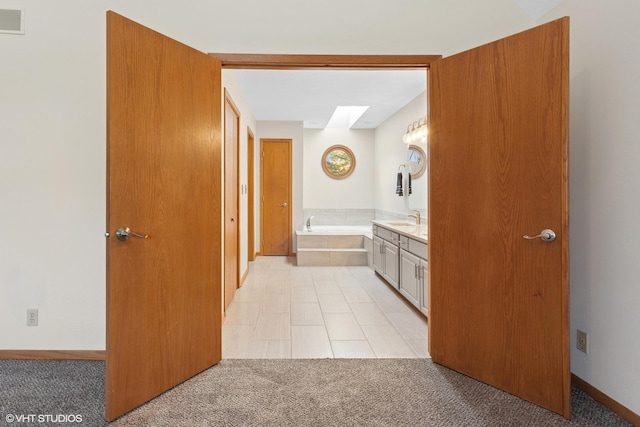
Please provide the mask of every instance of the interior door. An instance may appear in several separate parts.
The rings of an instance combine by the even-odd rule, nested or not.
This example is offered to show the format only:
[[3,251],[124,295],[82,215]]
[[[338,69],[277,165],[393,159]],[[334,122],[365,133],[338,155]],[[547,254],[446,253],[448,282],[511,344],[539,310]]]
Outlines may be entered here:
[[262,255],[289,255],[291,250],[291,236],[292,232],[291,221],[291,139],[261,139],[261,221]]
[[[429,351],[434,361],[568,417],[570,413],[569,326],[568,144],[569,72],[569,21],[565,18],[432,63],[430,71],[429,210],[429,265],[430,281]],[[541,237],[528,240],[522,236],[534,237],[546,229],[556,231],[555,241],[544,241]]]
[[106,419],[112,420],[218,362],[221,358],[221,186],[221,69],[219,61],[114,13],[107,12],[107,231],[107,312]]
[[231,302],[239,285],[239,210],[238,179],[239,169],[238,165],[239,125],[240,114],[225,90],[224,116],[225,124],[224,130],[225,146],[225,153],[224,157],[225,169],[224,179],[225,185],[225,194],[224,249],[225,253],[224,262],[224,284],[224,290],[225,311]]

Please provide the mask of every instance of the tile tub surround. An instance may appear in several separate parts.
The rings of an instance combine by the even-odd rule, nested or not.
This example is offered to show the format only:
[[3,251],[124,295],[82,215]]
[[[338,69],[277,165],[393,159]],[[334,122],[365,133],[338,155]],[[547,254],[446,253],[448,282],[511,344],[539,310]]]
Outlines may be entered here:
[[308,217],[314,216],[312,223],[312,229],[314,225],[357,225],[368,224],[371,220],[375,218],[375,209],[313,209],[305,208],[303,211],[305,222]]
[[368,258],[365,246],[365,235],[371,235],[371,226],[323,226],[317,225],[312,227],[312,231],[296,231],[296,245],[297,265],[302,266],[361,266],[368,265]]
[[223,358],[427,358],[427,325],[425,319],[410,308],[408,304],[367,266],[343,267],[296,267],[294,259],[285,257],[258,257],[250,266],[246,281],[236,294],[228,309],[223,328]]
[[[407,215],[412,214],[414,209],[410,209],[410,212],[396,212],[380,210],[375,210],[375,216],[371,221],[407,221],[412,222],[416,220]],[[421,224],[425,225],[428,223],[427,218],[428,213],[426,209],[419,209],[421,216]]]
[[[408,212],[402,212],[388,211],[377,209],[326,209],[304,208],[303,211],[305,222],[308,217],[314,216],[312,223],[312,229],[314,225],[355,225],[368,224],[373,220],[406,220],[408,216]],[[427,224],[427,208],[420,209],[423,224]]]

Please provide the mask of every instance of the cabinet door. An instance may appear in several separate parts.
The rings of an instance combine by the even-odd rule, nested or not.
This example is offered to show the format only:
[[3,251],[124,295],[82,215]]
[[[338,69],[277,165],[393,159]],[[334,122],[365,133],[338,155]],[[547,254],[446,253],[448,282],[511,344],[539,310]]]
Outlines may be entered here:
[[372,246],[373,253],[373,262],[374,270],[380,274],[384,275],[384,262],[383,251],[384,241],[380,238],[376,236],[373,236],[373,248]]
[[428,293],[429,289],[428,268],[428,260],[420,260],[419,271],[420,278],[419,282],[420,290],[420,304],[419,308],[422,313],[428,316]]
[[421,308],[421,287],[422,281],[419,269],[421,268],[421,260],[414,255],[402,249],[400,251],[400,270],[399,291],[404,297],[416,307]]
[[388,242],[384,242],[384,273],[383,275],[385,279],[397,289],[399,280],[399,247]]

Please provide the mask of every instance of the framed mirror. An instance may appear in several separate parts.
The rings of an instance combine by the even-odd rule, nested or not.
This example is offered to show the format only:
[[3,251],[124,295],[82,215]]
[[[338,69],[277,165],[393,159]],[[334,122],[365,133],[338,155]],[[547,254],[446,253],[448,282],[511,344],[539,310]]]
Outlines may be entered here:
[[334,179],[342,179],[346,178],[353,173],[356,165],[356,158],[352,151],[344,145],[335,145],[328,148],[324,153],[321,160],[322,167],[326,175]]
[[408,149],[407,158],[407,165],[412,179],[418,178],[422,176],[426,169],[426,155],[423,149],[416,145],[410,145]]

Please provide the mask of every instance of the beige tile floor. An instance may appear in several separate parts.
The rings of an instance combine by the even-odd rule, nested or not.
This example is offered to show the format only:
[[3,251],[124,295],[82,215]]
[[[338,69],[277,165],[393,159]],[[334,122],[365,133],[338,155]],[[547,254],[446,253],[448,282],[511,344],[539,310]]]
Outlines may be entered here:
[[407,302],[393,290],[368,267],[300,267],[295,265],[295,258],[279,257],[259,257],[249,265],[249,273],[242,287],[238,289],[228,309],[223,328],[223,358],[428,358],[427,345],[427,325],[425,319],[410,308]]

